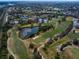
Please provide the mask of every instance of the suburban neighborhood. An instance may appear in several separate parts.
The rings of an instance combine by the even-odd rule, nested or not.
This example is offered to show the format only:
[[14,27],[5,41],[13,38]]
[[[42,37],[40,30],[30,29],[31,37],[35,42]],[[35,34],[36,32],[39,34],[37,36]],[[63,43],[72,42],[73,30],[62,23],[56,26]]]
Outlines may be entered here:
[[0,34],[0,59],[79,59],[79,6],[78,2],[46,2],[32,2],[20,1],[17,1],[13,2],[0,2]]

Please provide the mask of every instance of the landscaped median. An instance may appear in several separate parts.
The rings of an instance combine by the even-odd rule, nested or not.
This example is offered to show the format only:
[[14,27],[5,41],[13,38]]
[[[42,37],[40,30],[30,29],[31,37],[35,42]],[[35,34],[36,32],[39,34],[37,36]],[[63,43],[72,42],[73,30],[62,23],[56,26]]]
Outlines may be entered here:
[[[11,37],[10,41],[12,38],[13,42],[12,40],[13,45],[11,49],[9,46],[9,50],[10,48],[11,50],[13,53],[13,54],[18,56],[19,58],[20,59],[30,59],[30,57],[27,50],[26,46],[24,44],[18,37],[15,29],[12,29],[11,32]],[[8,43],[10,43],[9,41]],[[12,50],[12,48],[13,48],[13,49]]]

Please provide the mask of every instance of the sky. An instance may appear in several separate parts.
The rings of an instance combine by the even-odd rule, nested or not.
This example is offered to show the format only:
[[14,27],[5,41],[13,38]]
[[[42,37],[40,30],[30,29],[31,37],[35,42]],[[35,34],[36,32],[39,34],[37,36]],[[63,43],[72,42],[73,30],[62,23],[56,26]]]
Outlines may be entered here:
[[79,1],[79,0],[0,0],[1,1]]

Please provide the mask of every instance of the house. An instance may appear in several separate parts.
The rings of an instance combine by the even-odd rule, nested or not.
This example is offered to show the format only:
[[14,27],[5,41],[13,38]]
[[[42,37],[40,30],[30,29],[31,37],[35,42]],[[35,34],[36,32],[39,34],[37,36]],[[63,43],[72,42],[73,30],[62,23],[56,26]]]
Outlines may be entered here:
[[38,23],[43,23],[43,19],[41,18],[39,18],[38,21]]
[[79,19],[77,18],[73,18],[73,30],[75,30],[75,33],[79,33]]
[[48,22],[48,19],[43,19],[43,22],[46,23]]
[[18,24],[19,22],[20,21],[13,19],[15,20],[9,20],[9,24],[12,26]]
[[48,19],[46,18],[39,18],[38,21],[38,23],[47,23],[48,21]]
[[26,21],[28,18],[29,17],[24,15],[20,17],[22,20]]

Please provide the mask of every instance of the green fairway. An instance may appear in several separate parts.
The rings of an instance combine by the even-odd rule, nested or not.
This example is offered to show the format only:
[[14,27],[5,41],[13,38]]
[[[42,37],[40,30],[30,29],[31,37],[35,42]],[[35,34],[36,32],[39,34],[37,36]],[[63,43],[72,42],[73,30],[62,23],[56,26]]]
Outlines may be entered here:
[[39,38],[35,39],[35,41],[33,42],[37,43],[44,42],[47,38],[52,37],[56,34],[61,32],[65,31],[65,30],[68,26],[70,23],[71,22],[66,22],[68,21],[64,22],[63,23],[58,25],[56,29],[53,30],[53,29],[50,30],[41,35]]
[[12,35],[14,46],[14,48],[13,53],[18,55],[20,59],[30,59],[28,54],[27,51],[27,50],[23,42],[19,40],[18,36],[17,38],[16,30],[12,30]]

